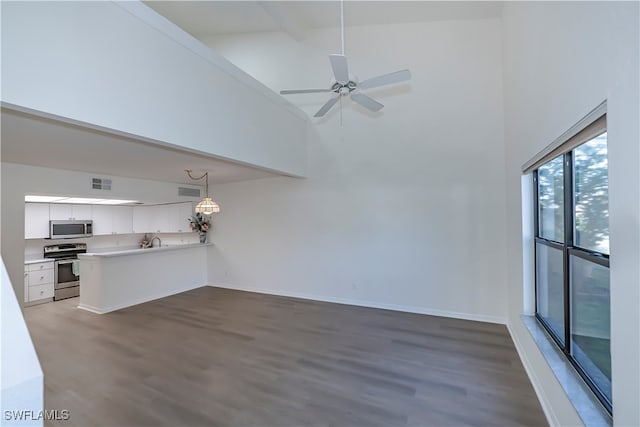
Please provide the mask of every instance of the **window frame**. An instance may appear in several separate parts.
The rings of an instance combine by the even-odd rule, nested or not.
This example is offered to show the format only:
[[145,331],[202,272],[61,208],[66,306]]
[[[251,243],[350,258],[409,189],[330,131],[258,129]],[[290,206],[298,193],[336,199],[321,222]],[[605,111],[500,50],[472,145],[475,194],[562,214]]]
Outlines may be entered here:
[[[580,247],[574,245],[574,231],[575,200],[573,150],[594,138],[607,132],[606,127],[602,132],[590,139],[570,148],[570,150],[559,155],[563,159],[564,209],[563,215],[564,223],[564,242],[560,243],[540,236],[539,209],[539,187],[538,168],[559,156],[551,158],[539,165],[532,171],[533,183],[533,209],[534,231],[533,245],[534,263],[534,297],[535,318],[543,327],[567,359],[611,416],[613,403],[596,384],[572,355],[571,328],[571,296],[570,257],[574,256],[607,268],[610,273],[610,255]],[[564,306],[564,344],[547,322],[538,312],[538,244],[562,250],[563,254],[563,284]]]

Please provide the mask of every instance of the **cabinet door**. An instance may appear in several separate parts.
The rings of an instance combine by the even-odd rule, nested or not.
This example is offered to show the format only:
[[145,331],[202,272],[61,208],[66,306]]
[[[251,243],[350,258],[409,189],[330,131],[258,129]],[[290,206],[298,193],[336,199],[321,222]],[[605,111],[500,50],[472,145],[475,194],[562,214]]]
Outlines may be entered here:
[[177,232],[190,232],[192,231],[189,225],[190,224],[189,220],[194,213],[193,210],[193,206],[191,202],[177,204],[177,208],[175,220],[177,225]]
[[68,204],[57,203],[52,203],[49,208],[50,210],[50,220],[71,220],[72,216],[72,205]]
[[71,205],[71,218],[74,220],[90,220],[92,217],[92,205],[88,205]]
[[25,203],[25,239],[44,238],[49,238],[49,204],[43,203]]
[[92,214],[93,226],[92,231],[93,235],[108,235],[112,234],[113,230],[112,224],[113,222],[113,207],[111,206],[95,205],[92,210]]
[[191,215],[191,203],[177,203],[165,206],[167,218],[166,227],[163,231],[166,232],[186,232],[190,231],[189,224],[189,219]]
[[24,302],[28,302],[29,300],[29,273],[26,269],[26,265],[25,267],[24,278]]
[[133,233],[146,233],[153,232],[151,220],[151,206],[134,206],[133,209]]
[[113,206],[113,234],[131,234],[133,231],[133,206]]
[[29,301],[34,301],[46,298],[52,298],[54,295],[54,287],[53,283],[49,283],[51,284],[46,284],[35,286],[29,287]]
[[169,228],[169,219],[170,205],[154,205],[150,207],[150,218],[151,232],[155,233],[162,232],[167,232]]

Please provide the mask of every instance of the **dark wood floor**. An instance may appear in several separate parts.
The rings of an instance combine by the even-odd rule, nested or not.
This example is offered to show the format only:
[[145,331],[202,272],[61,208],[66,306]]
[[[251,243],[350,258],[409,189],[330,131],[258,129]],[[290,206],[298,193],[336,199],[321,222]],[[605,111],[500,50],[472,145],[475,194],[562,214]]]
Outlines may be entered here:
[[76,309],[77,298],[27,308],[24,313],[45,373],[45,408],[70,410],[71,420],[52,422],[48,425],[83,426],[304,426],[379,426],[546,425],[545,417],[505,327],[501,325],[387,311],[205,287],[101,316]]

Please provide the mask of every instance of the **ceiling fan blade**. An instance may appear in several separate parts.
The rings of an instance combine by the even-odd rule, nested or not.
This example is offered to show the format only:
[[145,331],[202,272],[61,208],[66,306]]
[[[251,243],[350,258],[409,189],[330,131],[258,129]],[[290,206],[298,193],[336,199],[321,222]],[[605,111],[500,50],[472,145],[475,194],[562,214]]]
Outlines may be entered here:
[[335,79],[338,83],[345,84],[349,82],[349,76],[348,69],[347,60],[346,56],[339,54],[330,54],[329,57],[334,74]]
[[331,92],[331,90],[329,89],[305,89],[301,90],[281,90],[280,93],[282,95],[298,94],[315,93],[324,93]]
[[355,102],[368,109],[371,111],[376,112],[383,108],[385,106],[372,98],[364,94],[360,93],[351,93],[351,99]]
[[315,117],[321,117],[325,115],[331,108],[332,106],[336,104],[340,97],[341,96],[337,96],[328,100],[314,116]]
[[408,80],[412,77],[409,69],[403,70],[387,74],[375,77],[365,80],[358,84],[358,88],[363,89],[367,89],[381,86],[400,82]]

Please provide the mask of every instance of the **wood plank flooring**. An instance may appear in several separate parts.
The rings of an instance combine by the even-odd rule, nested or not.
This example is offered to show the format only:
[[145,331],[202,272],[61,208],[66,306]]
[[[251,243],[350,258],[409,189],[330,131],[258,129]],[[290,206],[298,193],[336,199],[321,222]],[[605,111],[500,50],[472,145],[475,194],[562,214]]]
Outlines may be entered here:
[[26,308],[25,316],[45,373],[45,409],[69,409],[71,420],[45,423],[49,425],[74,426],[482,426],[548,425],[505,326],[500,325],[380,310],[205,287],[104,315],[97,315],[77,309],[77,298]]

